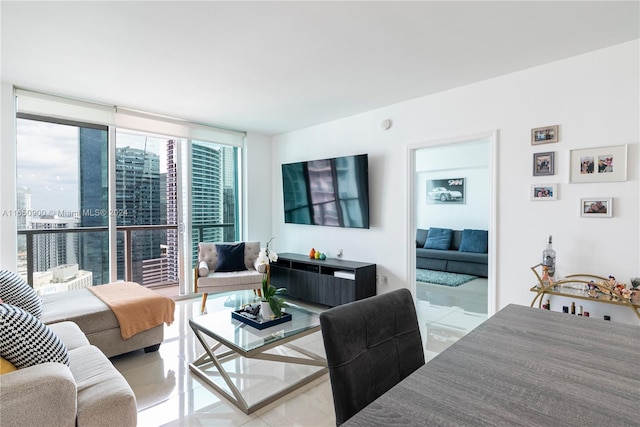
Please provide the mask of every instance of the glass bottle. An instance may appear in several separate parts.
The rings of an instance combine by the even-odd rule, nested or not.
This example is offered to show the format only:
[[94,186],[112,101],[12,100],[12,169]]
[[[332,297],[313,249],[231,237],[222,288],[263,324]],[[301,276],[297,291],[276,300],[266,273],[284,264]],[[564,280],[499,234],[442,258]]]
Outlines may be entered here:
[[548,267],[548,274],[550,277],[554,277],[556,265],[556,253],[552,246],[552,236],[548,234],[546,247],[542,254],[542,265]]

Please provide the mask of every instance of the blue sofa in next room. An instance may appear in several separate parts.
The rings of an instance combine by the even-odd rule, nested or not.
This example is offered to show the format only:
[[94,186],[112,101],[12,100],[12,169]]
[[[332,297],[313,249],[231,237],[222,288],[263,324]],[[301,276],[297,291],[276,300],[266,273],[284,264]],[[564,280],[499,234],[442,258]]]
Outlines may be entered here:
[[416,268],[474,275],[481,277],[488,277],[488,232],[484,230],[476,230],[472,229],[456,230],[432,227],[428,229],[417,229],[416,236]]

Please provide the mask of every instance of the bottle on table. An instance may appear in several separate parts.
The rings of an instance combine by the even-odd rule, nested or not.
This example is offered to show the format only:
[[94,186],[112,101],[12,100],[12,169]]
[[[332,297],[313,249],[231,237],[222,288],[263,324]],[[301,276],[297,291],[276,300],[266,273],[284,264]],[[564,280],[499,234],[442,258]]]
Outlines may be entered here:
[[547,239],[547,243],[545,248],[542,254],[542,263],[543,267],[547,267],[549,277],[554,277],[556,266],[556,253],[552,246],[552,236],[548,234]]

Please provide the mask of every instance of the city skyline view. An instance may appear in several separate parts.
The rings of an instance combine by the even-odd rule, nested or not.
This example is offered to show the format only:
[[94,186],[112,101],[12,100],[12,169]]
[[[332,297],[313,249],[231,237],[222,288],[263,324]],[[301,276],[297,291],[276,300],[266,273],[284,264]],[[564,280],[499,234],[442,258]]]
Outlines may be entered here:
[[[79,127],[18,118],[17,123],[17,180],[18,188],[25,188],[31,195],[31,210],[39,213],[44,211],[48,215],[56,215],[65,216],[69,213],[81,213],[79,197]],[[117,130],[116,137],[118,147],[130,147],[149,151],[159,155],[159,173],[167,173],[167,158],[166,141],[168,137],[152,137],[125,130]]]
[[35,211],[53,212],[62,211],[79,211],[78,160],[78,127],[23,119],[17,119],[17,180],[18,188],[25,187],[31,195],[31,209]]
[[[160,286],[178,282],[181,257],[192,258],[197,251],[197,241],[234,240],[236,235],[237,177],[237,149],[208,142],[199,142],[119,129],[115,129],[115,156],[113,164],[109,164],[109,133],[107,127],[69,122],[61,124],[46,118],[25,116],[18,117],[17,160],[17,186],[18,258],[19,272],[33,285],[47,292],[58,292],[77,287],[96,285],[115,280],[131,280],[147,286]],[[191,237],[181,251],[178,231],[164,226],[189,222],[193,227]],[[110,236],[113,231],[107,217],[116,217],[116,234],[115,259],[111,254]],[[113,204],[109,205],[110,169],[115,175]],[[183,161],[178,164],[179,152],[189,146],[189,165]],[[179,191],[179,176],[191,185]],[[109,265],[115,261],[117,278],[112,276]],[[103,229],[80,232],[84,227],[104,227]],[[148,229],[134,229],[130,226],[155,226]],[[191,205],[189,210],[185,204],[188,200]],[[190,180],[185,179],[188,170]]]

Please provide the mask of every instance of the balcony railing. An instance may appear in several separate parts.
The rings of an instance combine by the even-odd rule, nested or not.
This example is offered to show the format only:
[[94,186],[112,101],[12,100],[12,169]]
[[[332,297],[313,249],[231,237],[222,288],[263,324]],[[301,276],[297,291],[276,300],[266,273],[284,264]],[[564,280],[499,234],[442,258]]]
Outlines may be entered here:
[[[178,225],[142,225],[140,226],[117,226],[117,278],[110,278],[108,247],[108,227],[88,227],[20,230],[16,233],[26,239],[25,250],[18,272],[25,275],[28,283],[41,292],[54,292],[84,287],[116,280],[134,281],[148,287],[170,286],[178,284],[180,263],[178,245]],[[233,241],[235,237],[235,225],[231,223],[192,225],[192,257],[197,257],[197,243],[204,241]]]

